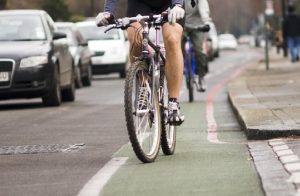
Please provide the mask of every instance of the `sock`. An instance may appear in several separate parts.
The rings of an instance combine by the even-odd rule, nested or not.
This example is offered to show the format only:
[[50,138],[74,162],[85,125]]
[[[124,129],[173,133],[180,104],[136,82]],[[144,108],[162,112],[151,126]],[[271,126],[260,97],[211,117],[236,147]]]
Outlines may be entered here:
[[177,98],[169,98],[169,102],[177,102]]

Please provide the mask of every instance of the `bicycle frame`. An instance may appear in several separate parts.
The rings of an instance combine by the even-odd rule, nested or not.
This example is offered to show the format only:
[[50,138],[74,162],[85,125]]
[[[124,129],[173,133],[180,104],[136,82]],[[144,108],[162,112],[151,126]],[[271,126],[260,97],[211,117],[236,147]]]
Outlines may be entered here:
[[[141,55],[134,60],[136,60],[129,69],[125,81],[124,100],[126,124],[130,140],[134,151],[137,156],[142,162],[149,163],[154,161],[158,154],[160,143],[164,154],[169,155],[173,154],[175,150],[176,138],[176,129],[173,125],[169,125],[167,120],[168,116],[166,113],[168,108],[166,99],[168,96],[167,88],[164,86],[167,84],[164,72],[165,58],[160,43],[160,31],[164,20],[166,19],[167,14],[152,15],[146,16],[127,17],[116,20],[114,25],[105,31],[115,28],[120,28],[124,30],[128,28],[133,22],[139,22],[142,26]],[[149,38],[150,28],[155,28],[155,41],[152,42]],[[143,86],[147,88],[146,92],[142,89]],[[137,104],[140,100],[142,104]]]
[[196,60],[195,55],[193,51],[193,44],[189,36],[184,36],[186,37],[185,50],[184,67],[184,71],[186,79],[188,76],[188,62],[189,58],[187,58],[188,54],[192,55],[191,56],[192,73],[192,75],[193,77],[196,73]]

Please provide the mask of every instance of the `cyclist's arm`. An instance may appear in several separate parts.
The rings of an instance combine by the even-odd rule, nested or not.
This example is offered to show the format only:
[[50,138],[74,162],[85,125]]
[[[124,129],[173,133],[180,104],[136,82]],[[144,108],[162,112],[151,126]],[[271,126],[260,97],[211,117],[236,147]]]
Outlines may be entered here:
[[177,5],[181,5],[182,7],[183,3],[183,0],[172,0],[172,6]]
[[108,12],[113,14],[115,11],[117,4],[119,1],[120,0],[105,0],[104,8],[104,12]]
[[211,22],[210,11],[209,5],[207,0],[199,0],[199,2],[197,6],[198,6],[198,9],[201,16],[202,20],[204,24],[209,24],[207,23]]

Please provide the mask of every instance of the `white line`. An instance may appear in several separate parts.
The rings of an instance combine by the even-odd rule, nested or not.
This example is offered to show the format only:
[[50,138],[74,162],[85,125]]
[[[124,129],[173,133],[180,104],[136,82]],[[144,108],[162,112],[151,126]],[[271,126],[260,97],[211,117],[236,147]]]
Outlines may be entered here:
[[100,192],[111,177],[121,166],[125,164],[128,159],[128,157],[119,157],[111,159],[102,169],[101,169],[88,181],[80,191],[77,196],[99,196]]

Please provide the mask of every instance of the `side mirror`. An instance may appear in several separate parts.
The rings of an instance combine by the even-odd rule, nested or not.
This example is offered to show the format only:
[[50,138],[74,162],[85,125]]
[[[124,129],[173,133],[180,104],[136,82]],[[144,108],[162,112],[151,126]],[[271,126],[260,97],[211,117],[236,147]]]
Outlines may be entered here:
[[55,40],[65,38],[68,36],[64,33],[58,32],[54,32],[53,39]]
[[80,43],[80,45],[84,47],[88,46],[88,42],[84,42]]

